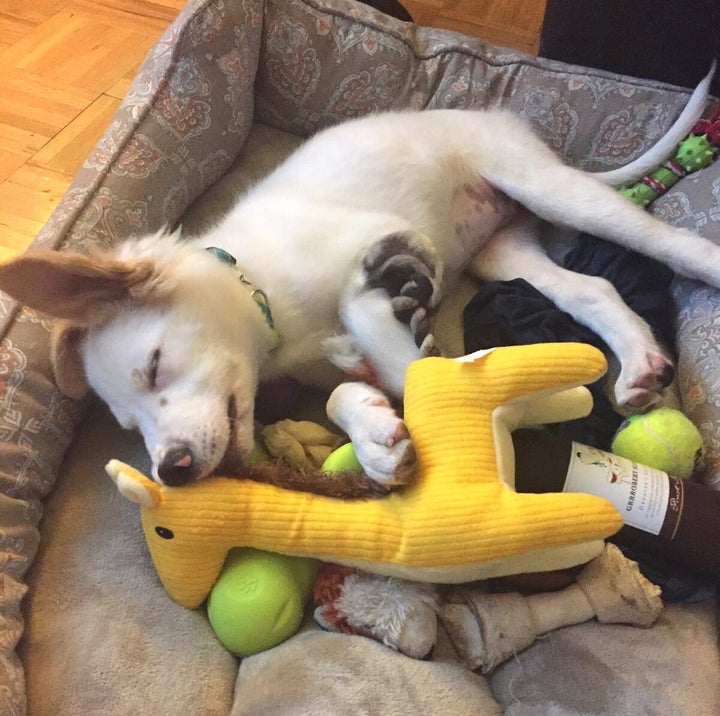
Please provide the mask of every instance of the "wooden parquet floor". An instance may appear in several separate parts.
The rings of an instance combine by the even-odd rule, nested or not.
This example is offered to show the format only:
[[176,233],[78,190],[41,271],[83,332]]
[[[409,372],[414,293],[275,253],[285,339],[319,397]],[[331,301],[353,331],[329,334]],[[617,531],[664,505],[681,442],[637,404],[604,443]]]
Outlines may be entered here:
[[[108,125],[147,51],[183,6],[185,0],[0,0],[0,195],[0,262],[21,253],[35,236],[70,183],[79,166]],[[402,0],[417,23],[457,30],[497,43],[531,52],[537,51],[545,0]]]
[[513,48],[534,54],[538,51],[546,0],[401,0],[417,24],[454,30],[475,37],[479,37],[491,43]]

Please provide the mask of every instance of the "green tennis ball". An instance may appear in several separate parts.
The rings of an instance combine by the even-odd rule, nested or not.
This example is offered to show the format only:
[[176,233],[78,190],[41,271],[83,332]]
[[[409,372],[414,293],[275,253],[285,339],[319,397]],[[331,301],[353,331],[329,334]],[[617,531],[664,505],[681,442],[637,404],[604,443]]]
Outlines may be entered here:
[[230,652],[241,657],[249,656],[277,645],[291,637],[300,627],[318,564],[314,559],[287,556],[251,549],[233,549],[229,554],[223,570],[208,599],[207,610],[210,623],[217,637]]
[[322,471],[330,475],[340,472],[351,471],[363,472],[363,468],[358,459],[354,449],[353,444],[349,442],[336,449],[327,457],[322,466]]
[[678,477],[687,478],[693,475],[702,465],[704,457],[704,443],[696,426],[679,410],[663,407],[651,411],[645,414],[632,416],[625,420],[616,433],[611,446],[611,451],[618,455]]

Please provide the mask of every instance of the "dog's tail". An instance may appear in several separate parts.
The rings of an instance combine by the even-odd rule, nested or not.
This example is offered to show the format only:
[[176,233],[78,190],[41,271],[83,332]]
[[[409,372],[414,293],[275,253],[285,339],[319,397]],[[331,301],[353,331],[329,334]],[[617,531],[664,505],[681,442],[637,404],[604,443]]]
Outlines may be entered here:
[[665,135],[647,152],[627,165],[611,171],[593,173],[594,177],[606,184],[618,187],[636,181],[653,171],[672,155],[677,146],[690,132],[697,121],[701,118],[707,104],[710,84],[715,73],[717,60],[713,60],[712,64],[708,73],[696,87],[681,114]]

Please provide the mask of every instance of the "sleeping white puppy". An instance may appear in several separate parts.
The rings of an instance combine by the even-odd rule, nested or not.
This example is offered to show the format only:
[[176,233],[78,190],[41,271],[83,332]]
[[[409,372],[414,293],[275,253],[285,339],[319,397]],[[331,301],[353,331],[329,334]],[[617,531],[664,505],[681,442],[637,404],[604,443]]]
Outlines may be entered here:
[[[152,460],[154,479],[175,486],[242,465],[252,449],[254,398],[260,380],[286,374],[306,383],[333,389],[343,381],[343,369],[371,368],[380,386],[400,398],[407,364],[433,350],[428,320],[444,289],[466,270],[485,280],[524,278],[605,340],[621,363],[614,394],[620,404],[641,410],[656,402],[672,376],[672,366],[645,323],[625,305],[606,280],[573,274],[547,259],[536,238],[538,219],[595,234],[663,261],[680,274],[720,287],[720,248],[686,231],[665,225],[630,203],[612,188],[655,168],[687,133],[706,103],[707,77],[670,133],[644,157],[619,171],[591,175],[565,166],[519,119],[503,111],[441,110],[382,114],[354,120],[323,131],[305,143],[287,161],[238,200],[228,215],[201,237],[186,242],[165,233],[126,242],[113,252],[88,256],[56,252],[28,254],[0,268],[0,288],[33,307],[58,318],[52,343],[57,382],[68,395],[81,396],[91,388],[108,404],[122,426],[140,429]],[[404,426],[382,394],[358,382],[335,393],[329,404],[330,415],[351,434],[368,475],[387,484],[406,480],[413,453]]]

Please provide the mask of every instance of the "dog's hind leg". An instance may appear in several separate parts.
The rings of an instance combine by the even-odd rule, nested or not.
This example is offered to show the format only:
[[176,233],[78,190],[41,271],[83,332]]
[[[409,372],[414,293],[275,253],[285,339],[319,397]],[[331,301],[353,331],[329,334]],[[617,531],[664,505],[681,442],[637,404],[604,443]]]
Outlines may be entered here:
[[660,402],[663,391],[674,378],[674,368],[653,336],[648,324],[627,306],[613,286],[603,278],[578,274],[558,266],[546,254],[536,238],[537,220],[526,215],[522,215],[494,235],[473,261],[471,271],[484,280],[509,280],[520,277],[526,280],[577,321],[591,329],[603,339],[620,363],[620,372],[614,388],[616,402],[619,406],[635,410],[644,410]]
[[600,178],[549,159],[546,152],[529,150],[523,167],[507,161],[499,162],[483,175],[495,186],[539,217],[556,225],[562,225],[606,239],[662,262],[681,275],[703,281],[720,289],[720,246],[687,230],[671,226],[655,218],[603,183]]

